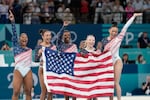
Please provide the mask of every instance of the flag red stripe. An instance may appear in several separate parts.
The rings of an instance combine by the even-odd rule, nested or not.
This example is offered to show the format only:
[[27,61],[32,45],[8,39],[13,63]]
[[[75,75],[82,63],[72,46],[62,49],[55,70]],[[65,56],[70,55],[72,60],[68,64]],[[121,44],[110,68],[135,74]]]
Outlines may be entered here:
[[86,71],[96,69],[103,68],[107,68],[113,66],[113,65],[114,64],[110,63],[105,65],[100,65],[92,67],[87,66],[85,67],[75,67],[74,70],[77,71]]
[[[77,64],[79,63],[83,64],[81,63],[90,63],[90,62],[94,63],[98,62],[102,62],[112,59],[112,57],[110,56],[108,56],[102,59],[92,60],[82,61],[79,59],[77,59],[73,62]],[[85,59],[87,59],[86,57]]]
[[92,90],[105,89],[112,88],[113,90],[114,86],[114,85],[100,86],[94,86],[90,88],[83,88],[85,87],[82,88],[76,87],[72,85],[63,83],[53,83],[55,84],[51,83],[48,83],[49,86],[56,87],[54,86],[58,87],[57,86],[59,87],[60,85],[62,89],[62,87],[66,88],[64,87],[69,88],[67,87],[77,90],[87,92],[94,91]]
[[51,90],[47,90],[50,92],[57,94],[62,94],[72,96],[74,97],[87,98],[99,97],[108,96],[112,96],[114,94],[110,92],[111,93],[101,93],[88,96],[77,94],[69,92],[59,91]]
[[114,79],[112,78],[104,78],[90,81],[86,81],[82,80],[73,79],[66,77],[59,77],[51,76],[47,76],[47,80],[52,80],[59,79],[63,81],[64,80],[65,80],[76,83],[85,84],[93,84],[97,82],[106,82],[109,81],[107,82],[114,81]]
[[93,73],[84,75],[74,75],[77,77],[84,78],[82,77],[92,76],[96,76],[97,77],[99,75],[109,74],[113,74],[115,72],[112,70],[108,70],[110,71],[101,72],[97,73]]
[[[91,53],[91,55],[87,54],[84,54],[84,55],[80,53],[78,53],[75,55],[79,57],[88,58],[90,56],[99,57],[104,55],[108,53],[110,51],[106,50],[105,51],[99,54],[97,54]],[[109,53],[109,55],[110,55],[110,54]]]
[[114,83],[114,75],[113,66],[112,57],[110,52],[107,51],[103,53],[98,55],[96,54],[85,55],[85,57],[84,57],[80,54],[76,54],[76,57],[74,63],[74,67],[73,72],[74,70],[74,76],[72,76],[68,74],[63,73],[63,74],[56,73],[52,71],[49,72],[45,70],[47,72],[45,73],[46,77],[45,77],[47,84],[46,82],[47,89],[53,93],[66,95],[70,96],[74,96],[80,98],[89,98],[101,96],[109,96],[113,95]]

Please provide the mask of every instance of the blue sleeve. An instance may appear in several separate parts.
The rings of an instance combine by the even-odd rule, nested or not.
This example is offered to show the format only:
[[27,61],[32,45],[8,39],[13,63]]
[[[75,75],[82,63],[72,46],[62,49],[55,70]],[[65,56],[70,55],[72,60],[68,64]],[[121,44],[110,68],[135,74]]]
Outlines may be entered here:
[[56,45],[56,46],[59,51],[59,46],[63,43],[62,38],[64,31],[66,28],[66,26],[62,26],[62,27],[57,34]]
[[12,42],[14,47],[18,46],[18,39],[16,29],[15,22],[12,22],[11,26],[12,24],[12,31],[13,33],[12,38]]

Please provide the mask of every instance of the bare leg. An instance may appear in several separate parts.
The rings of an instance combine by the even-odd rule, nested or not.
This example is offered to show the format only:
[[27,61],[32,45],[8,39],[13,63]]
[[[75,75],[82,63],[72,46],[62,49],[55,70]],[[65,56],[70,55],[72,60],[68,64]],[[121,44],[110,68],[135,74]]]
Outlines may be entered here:
[[31,93],[33,84],[32,71],[30,70],[24,78],[23,83],[24,81],[24,88],[25,90],[24,91],[26,95],[26,100],[32,100],[32,98]]
[[72,97],[72,100],[76,100],[76,97]]
[[49,91],[47,100],[52,100],[53,98],[53,94],[50,92]]
[[69,96],[66,96],[65,94],[65,100],[69,100]]
[[14,70],[13,83],[13,91],[12,100],[18,100],[18,98],[22,84],[23,80],[23,78],[19,71],[18,70]]
[[99,100],[97,98],[93,98],[93,100]]
[[46,87],[44,83],[43,72],[43,68],[39,68],[38,74],[39,76],[40,85],[41,89],[40,100],[45,100],[47,92]]
[[117,97],[117,100],[121,100],[121,91],[120,82],[119,84],[120,80],[121,74],[123,66],[122,61],[121,60],[117,60],[114,66],[114,71],[115,85]]
[[113,96],[110,96],[109,99],[112,100],[113,100]]

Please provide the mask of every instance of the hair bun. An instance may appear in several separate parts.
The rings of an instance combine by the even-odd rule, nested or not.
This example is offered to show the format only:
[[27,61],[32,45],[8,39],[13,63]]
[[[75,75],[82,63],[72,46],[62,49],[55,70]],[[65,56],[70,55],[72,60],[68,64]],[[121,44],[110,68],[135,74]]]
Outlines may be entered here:
[[117,22],[112,22],[112,27],[117,27]]

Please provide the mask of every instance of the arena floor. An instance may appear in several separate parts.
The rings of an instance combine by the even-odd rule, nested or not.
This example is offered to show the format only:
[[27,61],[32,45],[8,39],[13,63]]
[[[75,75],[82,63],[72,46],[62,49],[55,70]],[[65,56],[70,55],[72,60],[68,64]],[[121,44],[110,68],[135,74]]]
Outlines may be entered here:
[[[122,100],[150,100],[150,96],[124,96],[123,95]],[[98,100],[109,100],[109,98],[107,97],[102,97],[98,98]],[[87,100],[85,99],[79,98],[76,100]],[[65,100],[63,99],[53,99],[56,100]],[[115,100],[117,100],[115,96],[114,99]],[[35,99],[33,100],[37,100],[39,99]],[[71,98],[70,100],[72,100]]]

